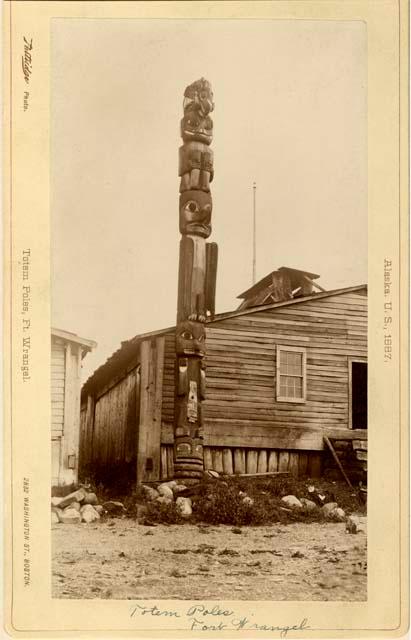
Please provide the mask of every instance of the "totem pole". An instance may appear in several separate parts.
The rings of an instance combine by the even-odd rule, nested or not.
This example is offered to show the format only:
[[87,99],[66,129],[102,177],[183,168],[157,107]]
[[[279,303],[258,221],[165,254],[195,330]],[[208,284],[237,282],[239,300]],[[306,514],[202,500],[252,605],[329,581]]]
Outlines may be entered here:
[[205,398],[206,375],[204,363],[205,349],[205,319],[214,315],[217,260],[217,244],[205,242],[211,233],[212,202],[209,185],[213,178],[213,153],[209,146],[212,140],[213,124],[210,114],[214,108],[211,84],[202,78],[187,87],[184,94],[184,115],[181,121],[181,135],[184,142],[179,151],[180,198],[179,205],[179,227],[181,235],[179,269],[176,338],[175,342],[176,360],[174,438],[174,474],[176,478],[200,478],[203,471],[203,435],[202,402]]

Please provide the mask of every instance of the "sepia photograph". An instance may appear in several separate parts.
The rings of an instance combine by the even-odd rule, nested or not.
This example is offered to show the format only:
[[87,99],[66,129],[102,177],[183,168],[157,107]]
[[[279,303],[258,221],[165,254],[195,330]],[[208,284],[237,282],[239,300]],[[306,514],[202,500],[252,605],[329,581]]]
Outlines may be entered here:
[[406,634],[409,627],[409,157],[409,4],[404,0],[382,2],[321,0],[163,2],[95,0],[4,0],[4,40],[4,396],[4,626],[6,637],[194,637],[199,635],[287,638],[393,638]]
[[[50,26],[51,422],[51,518],[52,598],[61,599],[367,601],[367,437],[368,416],[367,321],[368,252],[367,175],[367,28],[363,21],[301,20],[158,20],[54,18]],[[191,612],[195,631],[200,629],[205,615],[201,605]],[[151,611],[148,605],[136,604],[136,615]]]

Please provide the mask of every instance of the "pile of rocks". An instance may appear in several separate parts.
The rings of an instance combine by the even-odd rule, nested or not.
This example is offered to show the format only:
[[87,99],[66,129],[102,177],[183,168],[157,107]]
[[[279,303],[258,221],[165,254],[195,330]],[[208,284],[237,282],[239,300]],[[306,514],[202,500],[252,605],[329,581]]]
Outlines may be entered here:
[[360,518],[353,515],[347,516],[344,510],[338,506],[338,502],[326,502],[322,505],[317,503],[312,500],[305,498],[298,498],[293,495],[288,495],[281,498],[282,502],[290,508],[311,511],[317,509],[321,510],[326,519],[335,522],[346,522],[346,531],[353,534],[364,530],[363,524]]
[[346,518],[346,515],[344,510],[340,508],[336,502],[327,502],[321,506],[317,505],[316,502],[306,498],[300,498],[300,499],[293,495],[287,495],[282,498],[282,501],[289,507],[299,509],[304,509],[307,511],[311,511],[315,509],[320,508],[327,519],[340,522],[344,522]]
[[51,520],[52,524],[62,523],[65,524],[74,524],[82,522],[88,524],[99,520],[101,515],[105,513],[110,513],[113,515],[122,515],[125,511],[124,506],[119,502],[110,501],[100,504],[95,492],[88,492],[85,488],[81,488],[64,497],[51,497]]
[[143,491],[147,502],[156,502],[162,504],[170,504],[174,502],[182,517],[189,518],[192,514],[192,501],[190,497],[185,497],[178,494],[180,494],[187,491],[187,486],[174,480],[170,481],[164,482],[155,487],[144,485],[140,485]]

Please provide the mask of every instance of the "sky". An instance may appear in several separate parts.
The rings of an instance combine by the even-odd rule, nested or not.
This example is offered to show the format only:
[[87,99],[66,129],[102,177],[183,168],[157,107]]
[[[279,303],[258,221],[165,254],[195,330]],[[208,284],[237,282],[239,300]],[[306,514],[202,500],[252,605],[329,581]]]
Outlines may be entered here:
[[252,284],[252,244],[253,181],[257,184],[256,280],[283,265],[321,274],[319,282],[326,290],[367,283],[367,56],[366,28],[363,22],[286,20],[166,20],[56,19],[52,21],[51,228],[52,326],[97,341],[98,347],[83,360],[82,378],[86,378],[126,340],[138,334],[174,325],[176,315],[179,235],[178,224],[178,149],[182,142],[179,129],[185,86],[203,76],[211,82],[214,95],[214,179],[211,185],[213,206],[211,238],[219,247],[216,312],[235,310],[240,301],[235,297]]

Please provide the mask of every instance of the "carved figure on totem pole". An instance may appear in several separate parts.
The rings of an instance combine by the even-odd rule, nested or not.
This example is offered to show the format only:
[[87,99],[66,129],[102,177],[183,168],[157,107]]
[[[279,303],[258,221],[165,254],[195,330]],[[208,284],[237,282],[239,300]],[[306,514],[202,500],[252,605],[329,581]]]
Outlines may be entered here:
[[181,177],[180,188],[181,193],[188,190],[195,189],[209,192],[209,184],[213,178],[213,153],[209,146],[212,140],[213,130],[213,123],[209,113],[214,109],[213,96],[209,82],[203,78],[187,87],[184,96],[184,116],[181,122],[181,135],[185,144],[179,150],[179,176]]
[[202,191],[190,190],[183,192],[180,196],[180,208],[179,227],[181,235],[190,235],[199,236],[203,238],[208,238],[211,233],[211,225],[212,201],[210,193]]
[[181,177],[180,188],[180,192],[182,193],[188,190],[195,189],[202,190],[208,192],[210,189],[209,184],[213,178],[213,152],[206,144],[196,141],[191,141],[179,148],[179,176]]
[[203,467],[203,444],[202,411],[201,403],[205,396],[205,374],[203,360],[205,353],[205,329],[203,323],[186,320],[177,325],[176,332],[176,393],[175,412],[176,416],[175,433],[175,474],[183,477],[194,478],[201,474]]
[[185,114],[187,110],[194,111],[198,111],[201,117],[205,117],[214,110],[213,94],[211,85],[205,78],[201,78],[185,88],[183,106]]
[[205,349],[205,317],[214,313],[217,258],[217,244],[205,242],[211,233],[212,198],[210,192],[210,183],[213,178],[213,154],[209,146],[212,140],[213,124],[210,115],[214,107],[210,82],[202,78],[187,87],[184,94],[184,116],[181,122],[181,135],[184,143],[179,150],[180,199],[179,204],[179,227],[181,235],[180,248],[177,320],[175,346],[176,355],[175,384],[174,457],[174,472],[176,477],[187,478],[199,478],[203,470],[203,426],[202,403],[205,398],[206,374],[204,363]]

